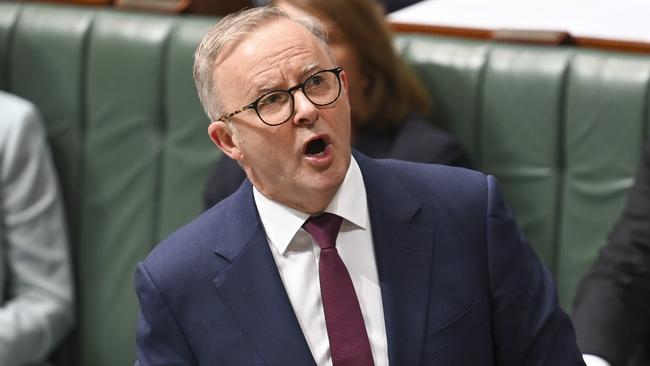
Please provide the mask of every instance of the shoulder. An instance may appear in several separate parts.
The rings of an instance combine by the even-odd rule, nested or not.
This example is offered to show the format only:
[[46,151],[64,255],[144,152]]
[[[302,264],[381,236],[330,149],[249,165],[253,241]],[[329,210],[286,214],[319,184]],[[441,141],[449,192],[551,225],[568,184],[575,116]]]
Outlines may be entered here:
[[381,168],[390,174],[394,174],[398,175],[400,180],[410,187],[420,187],[423,189],[430,189],[442,192],[451,192],[456,191],[460,192],[477,190],[477,188],[486,186],[486,175],[478,171],[465,168],[436,164],[423,163],[389,159],[384,159],[375,161]]
[[3,107],[3,114],[13,113],[20,114],[30,113],[35,110],[35,106],[31,102],[16,95],[12,94],[2,91],[0,91],[0,103]]
[[0,135],[7,139],[12,139],[25,138],[25,131],[33,132],[40,135],[42,127],[36,107],[30,102],[17,96],[4,92],[0,91]]
[[241,249],[237,245],[248,242],[250,234],[257,226],[255,219],[256,215],[250,184],[244,184],[238,191],[204,212],[189,223],[178,229],[155,246],[143,262],[151,276],[162,282],[176,283],[176,279],[198,278],[207,275],[214,277],[234,258]]
[[222,156],[217,162],[214,169],[208,179],[204,188],[203,196],[204,202],[206,208],[210,207],[227,197],[237,190],[246,177],[243,169],[239,166],[235,160],[231,159],[226,156]]
[[40,119],[36,107],[32,103],[22,98],[15,95],[0,91],[0,114],[2,118],[1,128],[23,128],[35,124],[37,124]]
[[405,120],[396,139],[393,151],[393,157],[397,159],[414,161],[428,163],[434,163],[465,167],[469,166],[468,158],[464,148],[460,142],[447,132],[434,126],[431,122],[412,114]]
[[[31,103],[19,97],[0,91],[0,176],[5,184],[9,180],[32,176],[33,179],[42,180],[43,176],[37,177],[33,175],[50,169],[50,154],[47,144],[45,130],[35,106]],[[30,165],[39,169],[25,169]],[[39,186],[45,183],[38,182]],[[44,160],[47,164],[41,164]]]
[[437,127],[430,121],[420,117],[414,114],[410,114],[405,120],[401,132],[401,134],[422,142],[427,141],[437,141],[452,144],[458,143],[452,135],[445,131]]
[[489,180],[487,176],[480,172],[464,168],[435,164],[428,164],[389,159],[379,160],[373,160],[366,157],[361,157],[356,159],[362,168],[367,187],[374,187],[371,191],[378,195],[387,196],[399,191],[408,192],[424,205],[440,212],[453,212],[458,215],[463,216],[470,212],[485,214],[489,185]]
[[392,160],[371,160],[369,164],[361,163],[364,181],[369,202],[394,216],[413,217],[414,223],[428,227],[435,226],[440,237],[453,237],[459,235],[468,239],[465,243],[473,243],[472,246],[485,242],[486,216],[489,210],[490,180],[485,174],[467,169],[433,164],[426,164]]
[[198,255],[198,256],[211,253],[215,249],[214,243],[209,240],[219,234],[219,223],[224,221],[226,217],[225,207],[229,203],[227,199],[207,210],[194,219],[190,222],[176,230],[156,245],[145,260],[145,262],[158,263],[173,261],[178,263],[178,260],[185,258],[190,259]]
[[395,162],[391,164],[401,170],[403,178],[413,193],[419,196],[421,200],[446,212],[453,212],[455,217],[464,217],[470,213],[475,213],[482,217],[487,210],[487,201],[489,186],[489,181],[486,175],[480,172],[464,168],[435,164],[407,163]]
[[207,211],[183,227],[177,230],[168,237],[156,245],[142,263],[149,275],[163,293],[167,289],[172,289],[194,281],[191,279],[206,278],[210,280],[216,276],[217,272],[213,272],[211,268],[215,261],[214,244],[210,237],[212,237],[209,223],[214,218],[218,218],[219,214],[213,215],[211,211]]

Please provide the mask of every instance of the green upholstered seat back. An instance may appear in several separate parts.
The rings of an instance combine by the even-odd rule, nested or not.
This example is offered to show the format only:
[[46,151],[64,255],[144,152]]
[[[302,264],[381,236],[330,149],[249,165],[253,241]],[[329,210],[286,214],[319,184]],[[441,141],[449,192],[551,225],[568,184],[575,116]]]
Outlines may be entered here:
[[402,34],[395,39],[399,50],[413,63],[432,94],[435,112],[433,120],[456,135],[468,148],[478,168],[498,178],[519,222],[536,251],[555,275],[562,304],[566,309],[570,309],[576,287],[605,241],[612,224],[622,210],[628,188],[632,185],[643,142],[649,137],[650,77],[650,56],[598,51],[571,47],[519,45],[426,35]]
[[[191,75],[193,50],[216,18],[151,15],[78,7],[0,3],[0,88],[32,100],[44,115],[67,205],[79,298],[79,324],[72,339],[71,358],[64,365],[105,366],[132,364],[137,303],[131,280],[136,262],[144,257],[156,242],[201,211],[201,193],[205,178],[219,155],[206,134],[208,121],[198,102]],[[556,276],[563,305],[568,309],[576,286],[621,210],[636,167],[643,140],[648,137],[649,115],[650,55],[636,55],[561,47],[512,45],[427,35],[398,34],[396,46],[413,64],[431,92],[435,107],[432,119],[464,142],[478,168],[496,176],[533,246]]]
[[208,121],[198,101],[192,78],[193,50],[215,19],[159,16],[58,6],[0,4],[0,89],[8,90],[33,101],[40,109],[46,123],[66,201],[71,234],[79,299],[78,326],[72,345],[76,364],[101,366],[133,364],[137,303],[132,284],[135,264],[144,257],[159,240],[198,214],[202,208],[200,193],[210,168],[219,155],[207,135]]

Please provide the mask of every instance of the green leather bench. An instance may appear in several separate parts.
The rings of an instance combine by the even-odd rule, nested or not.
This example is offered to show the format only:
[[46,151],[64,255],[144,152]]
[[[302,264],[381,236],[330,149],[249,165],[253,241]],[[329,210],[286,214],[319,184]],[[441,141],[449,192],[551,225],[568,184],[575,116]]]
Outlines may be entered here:
[[569,311],[578,282],[590,265],[625,203],[626,193],[632,183],[644,140],[650,137],[650,54],[628,54],[558,46],[540,46],[518,45],[419,35],[400,35],[396,41],[404,55],[413,62],[432,93],[436,108],[433,120],[452,132],[467,146],[479,169],[498,178],[519,222],[539,255],[555,275],[562,304]]
[[[193,49],[216,18],[147,15],[90,8],[30,4],[0,3],[0,88],[30,99],[39,107],[45,119],[66,201],[78,291],[78,327],[58,357],[60,365],[105,366],[133,364],[137,302],[132,288],[133,266],[163,237],[202,211],[200,196],[204,180],[220,154],[207,138],[207,120],[197,100],[191,74]],[[623,207],[626,191],[631,185],[643,140],[650,135],[650,56],[561,47],[506,44],[418,34],[398,34],[396,46],[411,61],[431,91],[435,106],[433,120],[456,135],[466,145],[478,169],[496,175],[532,244],[556,277],[563,306],[569,310],[575,288],[606,238],[606,234]]]
[[44,117],[61,179],[68,213],[78,292],[78,326],[66,351],[72,350],[73,360],[60,365],[109,366],[133,364],[137,302],[133,288],[134,264],[146,255],[156,242],[201,211],[200,193],[209,169],[219,156],[207,136],[207,120],[198,101],[192,79],[193,50],[215,19],[187,19],[105,11],[81,8],[0,3],[0,89],[11,91],[35,102]]

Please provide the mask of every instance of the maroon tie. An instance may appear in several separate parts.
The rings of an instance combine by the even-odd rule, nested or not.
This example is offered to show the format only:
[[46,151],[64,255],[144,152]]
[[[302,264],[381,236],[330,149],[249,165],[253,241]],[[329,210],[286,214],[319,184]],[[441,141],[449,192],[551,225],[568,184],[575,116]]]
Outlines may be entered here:
[[311,217],[304,223],[303,227],[317,242],[321,249],[319,264],[319,271],[321,294],[329,340],[331,357],[334,366],[373,366],[373,360],[369,341],[366,331],[359,303],[349,274],[335,247],[342,218],[334,214],[324,213],[318,216]]

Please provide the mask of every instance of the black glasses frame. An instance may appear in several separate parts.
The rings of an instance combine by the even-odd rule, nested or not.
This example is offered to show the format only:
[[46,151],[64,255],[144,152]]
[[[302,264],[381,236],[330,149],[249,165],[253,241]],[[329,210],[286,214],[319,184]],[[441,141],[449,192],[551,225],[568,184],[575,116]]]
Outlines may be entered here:
[[[223,114],[217,121],[223,121],[249,109],[254,109],[259,119],[265,124],[269,126],[277,126],[285,123],[290,119],[294,112],[295,102],[293,92],[300,89],[307,99],[316,106],[320,107],[332,104],[338,99],[341,93],[341,85],[340,74],[343,69],[340,67],[334,67],[336,68],[321,70],[315,73],[306,78],[305,81],[286,90],[281,89],[270,91],[260,96],[256,100],[240,109],[228,114]],[[285,120],[279,123],[272,124],[265,121],[261,116],[258,109],[258,105],[261,100],[268,95],[277,92],[285,92],[289,94],[291,98],[291,112]],[[326,73],[327,72],[336,74],[338,85],[338,92],[335,98],[331,102],[323,104],[316,103],[312,101],[304,89],[305,85],[314,77],[322,73]]]

